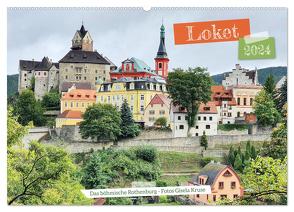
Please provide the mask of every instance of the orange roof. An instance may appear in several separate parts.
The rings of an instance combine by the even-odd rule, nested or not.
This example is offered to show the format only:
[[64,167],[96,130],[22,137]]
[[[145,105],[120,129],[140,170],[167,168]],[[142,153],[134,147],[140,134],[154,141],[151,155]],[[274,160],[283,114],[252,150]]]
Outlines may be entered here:
[[207,113],[211,114],[213,113],[217,113],[217,111],[216,107],[215,102],[211,101],[209,102],[205,103],[207,104],[201,103],[198,110],[198,113]]
[[153,105],[154,104],[164,104],[168,106],[170,105],[171,99],[170,99],[164,95],[162,94],[156,94],[151,100],[149,104]]
[[82,115],[81,111],[65,110],[62,114],[58,115],[58,118],[65,118],[78,119],[82,119]]
[[96,90],[80,89],[72,89],[67,92],[63,93],[62,98],[60,99],[65,100],[81,100],[96,101]]

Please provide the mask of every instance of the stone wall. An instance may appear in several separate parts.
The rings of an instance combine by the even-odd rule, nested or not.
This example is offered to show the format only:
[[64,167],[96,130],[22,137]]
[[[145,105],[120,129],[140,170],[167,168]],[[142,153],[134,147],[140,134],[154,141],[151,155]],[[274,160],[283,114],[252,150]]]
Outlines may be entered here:
[[[160,151],[167,151],[190,152],[201,153],[202,149],[200,146],[200,137],[176,138],[172,138],[170,131],[151,130],[149,131],[143,131],[140,136],[130,139],[121,140],[115,146],[111,141],[103,146],[107,148],[111,146],[118,149],[127,149],[136,146],[149,145],[154,146]],[[79,133],[79,126],[65,126],[57,133],[62,139],[66,144],[66,148],[71,152],[87,152],[93,149],[95,150],[104,148],[101,143],[96,143],[88,139],[82,139]],[[208,148],[215,148],[216,145],[220,146],[223,145],[238,144],[242,142],[251,141],[270,141],[270,133],[266,133],[262,134],[248,135],[249,134],[241,135],[223,135],[207,136],[208,140]],[[218,153],[212,153],[207,152],[207,156],[211,155],[215,155]]]

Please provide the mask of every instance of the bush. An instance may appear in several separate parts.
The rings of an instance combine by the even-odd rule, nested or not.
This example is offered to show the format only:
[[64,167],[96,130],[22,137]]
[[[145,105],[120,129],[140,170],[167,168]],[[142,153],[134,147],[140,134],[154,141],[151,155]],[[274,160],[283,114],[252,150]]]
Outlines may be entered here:
[[114,198],[107,198],[106,201],[106,205],[132,205],[132,200],[130,198],[124,197],[118,197]]
[[155,162],[157,158],[157,152],[155,148],[150,146],[144,146],[136,148],[135,147],[135,151],[134,149],[137,158],[144,160],[151,163]]
[[167,119],[165,117],[161,117],[159,118],[155,121],[154,125],[159,126],[162,128],[166,127],[167,125]]
[[221,130],[225,131],[240,130],[248,130],[249,126],[246,124],[220,124],[219,126],[218,124],[218,129]]
[[157,182],[156,180],[156,187],[167,187],[167,182],[162,180],[158,180]]
[[200,159],[200,166],[203,167],[205,166],[213,160],[215,159],[211,157],[204,157]]
[[162,195],[160,196],[159,197],[159,202],[162,203],[168,203],[168,197],[166,195]]

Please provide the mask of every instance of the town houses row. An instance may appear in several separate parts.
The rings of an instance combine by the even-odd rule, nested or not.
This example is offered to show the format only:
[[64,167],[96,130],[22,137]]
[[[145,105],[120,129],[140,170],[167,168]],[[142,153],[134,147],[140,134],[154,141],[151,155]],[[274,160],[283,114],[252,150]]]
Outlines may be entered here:
[[[155,66],[153,70],[143,61],[134,57],[123,60],[120,67],[115,66],[107,57],[103,56],[93,49],[93,41],[90,34],[82,25],[79,31],[77,30],[72,40],[72,45],[71,49],[58,63],[54,63],[45,56],[42,61],[34,61],[20,60],[19,67],[19,93],[31,85],[32,78],[35,82],[35,98],[40,99],[53,88],[62,93],[61,102],[61,110],[59,115],[56,120],[56,127],[60,128],[66,125],[78,125],[82,120],[82,115],[88,106],[97,103],[105,103],[114,105],[119,109],[126,98],[135,121],[146,127],[154,126],[155,121],[161,117],[165,117],[169,126],[172,129],[174,137],[186,137],[188,128],[186,118],[187,115],[185,109],[180,106],[174,106],[171,100],[168,96],[166,85],[166,79],[168,75],[168,66],[169,60],[165,45],[165,27],[162,25],[160,29],[160,44],[155,59]],[[243,121],[255,121],[253,113],[253,102],[256,95],[262,88],[258,82],[257,70],[249,70],[242,68],[238,63],[235,68],[226,75],[220,86],[211,86],[211,100],[205,104],[200,104],[195,126],[190,129],[191,136],[212,135],[217,135],[217,124],[228,124]]]

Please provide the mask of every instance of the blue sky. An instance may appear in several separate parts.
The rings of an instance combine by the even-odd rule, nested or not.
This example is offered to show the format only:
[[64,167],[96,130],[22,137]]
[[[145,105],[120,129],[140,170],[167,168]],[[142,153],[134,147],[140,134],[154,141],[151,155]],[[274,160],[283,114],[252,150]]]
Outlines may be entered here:
[[[25,9],[9,8],[8,13],[8,74],[18,74],[18,60],[23,59],[29,59],[41,60],[43,56],[47,56],[55,61],[59,60],[70,50],[71,40],[76,30],[80,28],[83,21],[85,27],[90,33],[94,41],[94,48],[119,66],[124,59],[134,57],[138,58],[146,62],[150,67],[154,68],[154,60],[159,44],[159,35],[162,18],[166,29],[166,46],[170,62],[169,68],[183,68],[200,66],[206,67],[211,74],[215,74],[230,71],[236,63],[240,63],[243,67],[251,69],[273,66],[287,66],[287,42],[287,9],[283,8],[192,8],[154,8],[147,12],[139,8],[122,9],[114,8],[99,9],[95,8],[61,8]],[[276,58],[263,60],[238,60],[238,42],[229,42],[186,45],[174,45],[173,28],[173,23],[194,22],[216,20],[239,19],[242,18],[250,18],[251,33],[268,32],[270,36],[275,37],[276,47]]]

